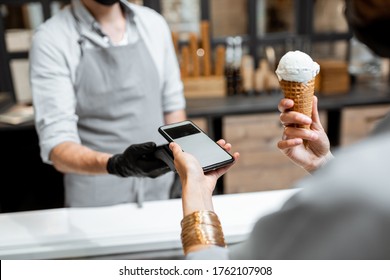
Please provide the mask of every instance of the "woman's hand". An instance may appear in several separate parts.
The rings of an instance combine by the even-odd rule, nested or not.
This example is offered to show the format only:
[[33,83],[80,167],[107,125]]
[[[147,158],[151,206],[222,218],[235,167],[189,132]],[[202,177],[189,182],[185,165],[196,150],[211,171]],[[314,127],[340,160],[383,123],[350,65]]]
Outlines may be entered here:
[[[172,151],[174,158],[174,163],[181,180],[183,190],[182,191],[183,212],[184,216],[188,215],[195,211],[204,210],[208,210],[213,211],[212,198],[212,194],[218,179],[219,178],[228,171],[228,170],[234,163],[216,170],[210,171],[205,174],[198,160],[192,155],[182,151],[180,146],[176,143],[172,142],[169,146]],[[228,152],[231,150],[231,144],[222,139],[216,142]],[[239,157],[239,153],[234,153],[233,156],[236,162]]]
[[[303,168],[310,173],[316,170],[333,158],[333,156],[330,151],[330,144],[327,136],[320,121],[318,110],[318,100],[316,96],[314,96],[313,101],[312,119],[301,113],[288,110],[294,106],[294,100],[284,98],[279,103],[278,108],[281,113],[280,116],[280,120],[284,128],[282,140],[278,142],[278,148],[297,165]],[[310,130],[296,127],[296,125],[310,125]],[[303,139],[307,140],[306,147],[303,143]]]

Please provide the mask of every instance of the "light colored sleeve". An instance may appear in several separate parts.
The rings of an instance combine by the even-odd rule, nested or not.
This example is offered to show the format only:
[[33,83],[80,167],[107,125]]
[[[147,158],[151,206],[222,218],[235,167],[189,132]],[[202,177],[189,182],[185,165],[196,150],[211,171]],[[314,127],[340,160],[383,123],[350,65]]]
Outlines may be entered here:
[[165,35],[164,38],[165,42],[164,43],[165,48],[164,53],[163,78],[164,76],[163,91],[163,109],[165,113],[185,109],[186,104],[185,101],[183,89],[183,84],[181,78],[178,60],[173,45],[171,31],[164,19],[161,28]]
[[224,248],[216,246],[213,246],[206,249],[200,250],[195,252],[189,253],[186,257],[187,260],[225,260],[229,259],[229,252],[227,248]]
[[46,163],[51,163],[49,159],[49,155],[52,149],[57,145],[65,141],[80,142],[77,130],[77,117],[75,113],[76,99],[73,85],[71,79],[70,69],[68,63],[64,54],[69,46],[69,42],[65,42],[63,38],[46,29],[36,31],[33,38],[32,45],[30,52],[30,77],[35,115],[35,124],[39,139],[42,160]]

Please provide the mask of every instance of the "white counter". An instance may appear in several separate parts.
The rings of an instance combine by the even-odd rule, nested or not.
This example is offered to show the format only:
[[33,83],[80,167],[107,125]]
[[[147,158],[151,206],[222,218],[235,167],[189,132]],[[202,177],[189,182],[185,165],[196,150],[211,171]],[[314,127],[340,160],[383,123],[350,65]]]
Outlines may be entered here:
[[[85,208],[68,208],[0,214],[0,259],[50,259],[111,257],[123,254],[128,258],[141,258],[145,252],[153,252],[176,251],[178,255],[182,255],[180,237],[180,222],[182,218],[181,200],[175,200],[145,202],[142,208],[138,208],[136,204],[125,204],[107,207]],[[214,196],[214,206],[223,226],[226,240],[228,244],[239,242],[246,238],[258,218],[278,209],[293,194],[299,190],[295,189]],[[148,258],[153,258],[154,254],[150,253]]]

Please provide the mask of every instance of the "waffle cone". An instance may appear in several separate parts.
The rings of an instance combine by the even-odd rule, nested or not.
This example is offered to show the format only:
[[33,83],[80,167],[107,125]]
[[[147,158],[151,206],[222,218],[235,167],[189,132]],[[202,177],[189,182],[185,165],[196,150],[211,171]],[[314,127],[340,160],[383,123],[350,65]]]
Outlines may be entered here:
[[[294,100],[294,106],[290,109],[304,114],[311,118],[312,112],[312,104],[314,93],[315,78],[314,78],[306,83],[289,81],[281,80],[279,82],[282,90],[286,98]],[[308,129],[310,128],[310,124],[305,126],[300,126],[300,127]]]

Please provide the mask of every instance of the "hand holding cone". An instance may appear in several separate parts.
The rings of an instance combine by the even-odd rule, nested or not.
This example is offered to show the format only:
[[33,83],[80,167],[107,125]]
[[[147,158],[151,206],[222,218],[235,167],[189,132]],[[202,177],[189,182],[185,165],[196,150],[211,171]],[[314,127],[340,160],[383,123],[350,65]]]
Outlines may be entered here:
[[[294,100],[294,105],[292,110],[305,114],[311,118],[312,112],[312,105],[314,93],[315,77],[319,72],[319,65],[311,59],[311,57],[304,53],[299,51],[290,51],[283,56],[280,61],[276,72],[282,90],[286,98]],[[305,126],[298,126],[303,128],[310,129],[309,125]],[[305,147],[306,147],[308,141],[304,141]]]
[[[311,118],[312,112],[312,105],[314,93],[315,78],[306,83],[288,81],[282,80],[279,82],[282,90],[284,94],[285,98],[291,99],[294,101],[294,105],[291,110],[299,112],[305,114]],[[308,129],[310,128],[310,125],[303,126],[299,126]]]

